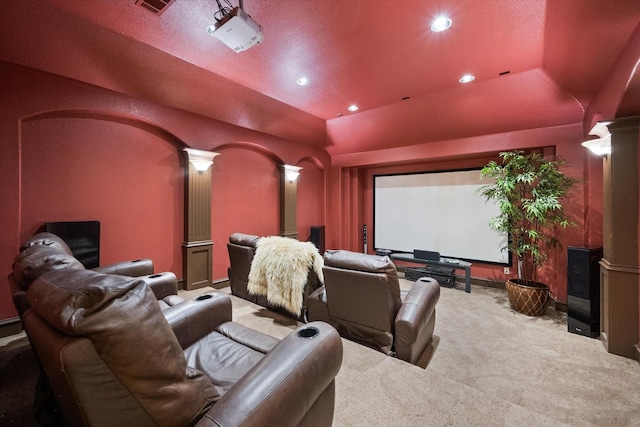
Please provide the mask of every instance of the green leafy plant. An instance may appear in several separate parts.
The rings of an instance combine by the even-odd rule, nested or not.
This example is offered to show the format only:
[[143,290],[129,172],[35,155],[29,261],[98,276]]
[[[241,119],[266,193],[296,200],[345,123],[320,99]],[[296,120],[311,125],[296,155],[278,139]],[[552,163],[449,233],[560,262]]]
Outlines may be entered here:
[[521,151],[500,152],[502,163],[491,161],[481,171],[481,178],[492,178],[494,183],[481,187],[479,193],[487,199],[495,201],[499,208],[500,214],[490,220],[490,227],[495,230],[510,235],[505,248],[518,258],[518,277],[521,283],[526,285],[535,280],[537,271],[548,258],[547,250],[559,246],[557,235],[557,227],[565,228],[575,224],[569,220],[564,211],[562,202],[568,190],[578,181],[574,178],[568,177],[560,172],[560,168],[568,163],[562,160],[548,160],[537,153],[526,153]]

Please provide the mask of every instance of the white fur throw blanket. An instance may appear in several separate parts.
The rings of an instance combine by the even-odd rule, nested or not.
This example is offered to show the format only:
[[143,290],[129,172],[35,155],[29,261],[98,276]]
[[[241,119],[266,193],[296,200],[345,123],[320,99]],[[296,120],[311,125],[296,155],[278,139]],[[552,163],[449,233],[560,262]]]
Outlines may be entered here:
[[294,314],[300,315],[302,311],[304,287],[306,283],[310,268],[313,268],[321,283],[324,283],[322,269],[324,262],[317,249],[311,242],[302,242],[290,238],[278,236],[261,237],[257,242],[255,255],[251,265],[247,289],[250,294],[266,296],[269,303],[278,306],[283,307]]

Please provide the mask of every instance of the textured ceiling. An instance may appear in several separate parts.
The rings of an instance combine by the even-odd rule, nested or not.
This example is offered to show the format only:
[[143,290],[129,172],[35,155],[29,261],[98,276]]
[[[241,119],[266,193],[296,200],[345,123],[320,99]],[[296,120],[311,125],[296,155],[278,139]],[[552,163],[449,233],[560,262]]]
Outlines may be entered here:
[[[640,22],[640,2],[635,0],[486,0],[466,1],[418,0],[244,0],[244,8],[264,29],[264,43],[238,54],[204,31],[213,21],[217,6],[214,0],[177,0],[158,16],[128,0],[5,0],[0,18],[0,59],[39,69],[317,147],[327,148],[331,154],[345,154],[477,135],[582,122],[583,113],[611,70],[613,63]],[[444,33],[432,33],[429,28],[432,18],[446,12],[453,20],[453,27]],[[464,73],[474,73],[476,80],[464,86],[457,81]],[[311,80],[310,86],[298,87],[295,80],[303,75]],[[354,102],[361,109],[353,114],[345,109]],[[632,99],[625,108],[632,110],[637,106]]]

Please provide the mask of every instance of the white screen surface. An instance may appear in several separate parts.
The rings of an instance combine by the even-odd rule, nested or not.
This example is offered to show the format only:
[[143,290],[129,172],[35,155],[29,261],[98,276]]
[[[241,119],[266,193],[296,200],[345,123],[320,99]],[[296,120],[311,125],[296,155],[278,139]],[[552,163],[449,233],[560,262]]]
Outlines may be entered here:
[[458,171],[374,176],[374,246],[378,249],[390,249],[396,251],[411,252],[416,249],[440,252],[440,256],[475,261],[508,264],[508,253],[500,249],[507,243],[507,235],[498,233],[489,227],[489,220],[499,214],[498,206],[493,202],[488,202],[476,190],[490,182],[480,179],[480,170]]

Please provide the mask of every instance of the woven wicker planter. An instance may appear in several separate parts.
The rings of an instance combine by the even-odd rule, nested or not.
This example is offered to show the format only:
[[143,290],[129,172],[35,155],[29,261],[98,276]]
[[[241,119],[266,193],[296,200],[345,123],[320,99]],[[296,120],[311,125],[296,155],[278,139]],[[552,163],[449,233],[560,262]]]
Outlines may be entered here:
[[511,308],[520,313],[531,316],[539,316],[544,315],[550,302],[549,289],[547,285],[537,282],[529,282],[529,285],[521,284],[519,279],[515,279],[506,281],[505,287],[506,287]]

